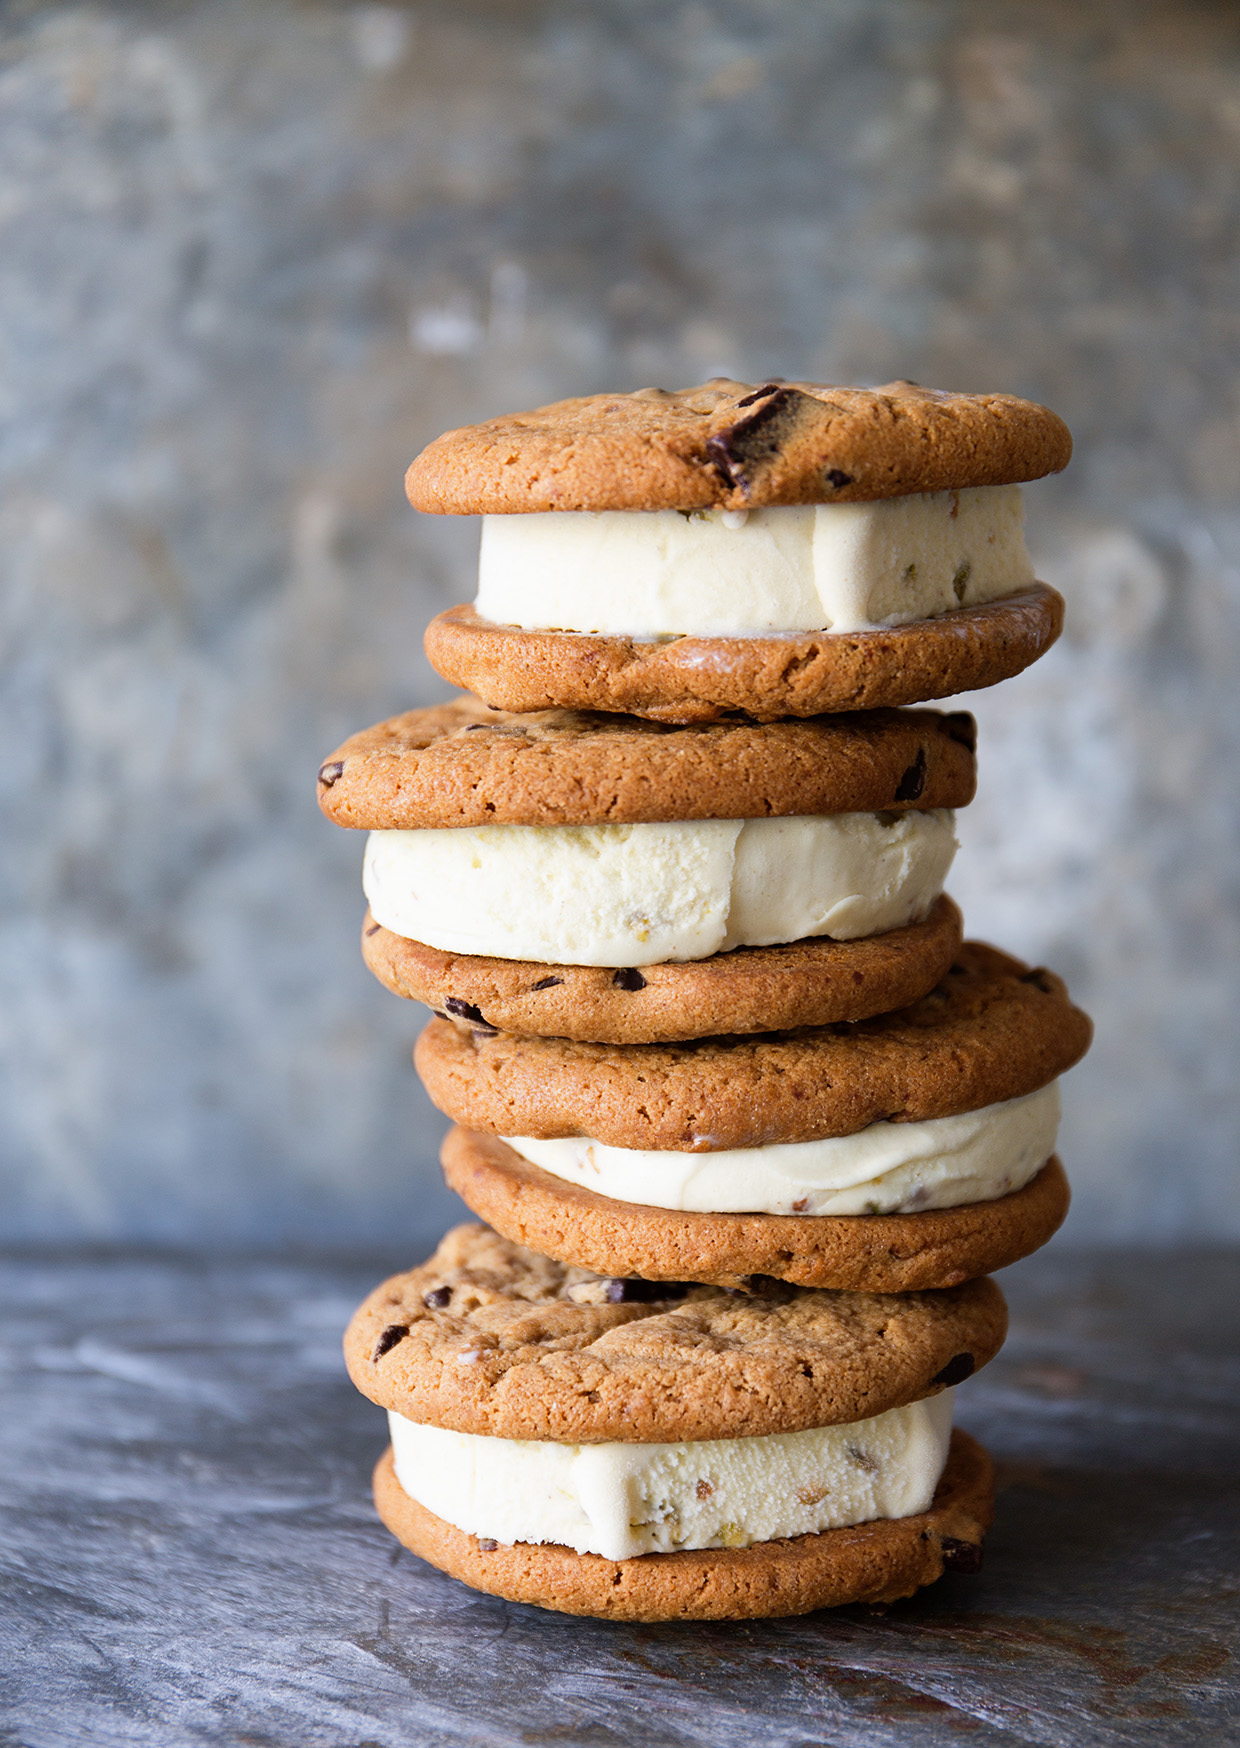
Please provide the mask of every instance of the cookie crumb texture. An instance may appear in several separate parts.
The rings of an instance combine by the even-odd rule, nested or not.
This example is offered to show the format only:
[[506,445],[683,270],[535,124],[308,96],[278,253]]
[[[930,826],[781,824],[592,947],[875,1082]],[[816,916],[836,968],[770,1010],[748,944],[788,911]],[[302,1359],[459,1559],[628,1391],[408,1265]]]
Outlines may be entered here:
[[737,1549],[657,1553],[616,1561],[554,1545],[502,1545],[467,1534],[433,1515],[406,1494],[395,1477],[390,1448],[379,1462],[374,1475],[375,1504],[386,1527],[414,1553],[477,1590],[568,1614],[637,1621],[735,1619],[788,1616],[856,1602],[891,1603],[938,1579],[945,1570],[978,1571],[984,1538],[994,1516],[994,1468],[986,1449],[957,1428],[933,1502],[925,1513]]
[[466,1225],[450,1231],[427,1264],[380,1285],[358,1309],[345,1335],[345,1356],[353,1383],[372,1400],[414,1421],[500,1437],[594,1443],[599,1441],[674,1442],[784,1432],[865,1419],[958,1382],[993,1357],[1006,1332],[1006,1307],[997,1286],[983,1278],[943,1292],[895,1295],[798,1290],[780,1281],[752,1280],[740,1291],[689,1283],[637,1283],[638,1297],[596,1271],[572,1267],[513,1243],[483,1226]]
[[449,828],[501,824],[556,826],[747,818],[962,807],[974,795],[976,726],[968,712],[887,711],[763,725],[737,721],[682,728],[593,712],[541,710],[525,715],[494,711],[469,695],[390,719],[351,737],[319,768],[319,804],[326,815],[342,826],[365,830]]
[[629,714],[674,724],[706,723],[739,712],[759,722],[914,704],[992,685],[1020,673],[1052,647],[1063,628],[1064,599],[1046,584],[1039,583],[997,601],[896,627],[837,633],[828,631],[760,637],[687,636],[659,641],[498,625],[479,617],[472,605],[449,608],[431,621],[424,638],[427,659],[442,677],[473,692],[493,707],[522,713],[558,706]]
[[1070,1194],[1062,1164],[1054,1156],[1025,1187],[992,1201],[941,1209],[876,1215],[812,1216],[684,1212],[619,1201],[558,1178],[522,1158],[501,1139],[454,1127],[445,1139],[441,1155],[447,1183],[478,1216],[511,1240],[557,1258],[616,1277],[637,1276],[653,1281],[698,1281],[736,1288],[758,1274],[806,1287],[895,1294],[950,1287],[1010,1265],[1046,1243],[1066,1218]]
[[1071,437],[1063,421],[1045,407],[1007,395],[946,393],[901,380],[873,389],[800,382],[743,383],[722,378],[680,392],[649,388],[628,395],[589,395],[449,431],[432,442],[410,466],[405,481],[409,500],[418,510],[451,514],[725,508],[863,501],[949,489],[1025,482],[1063,469],[1071,457]]
[[981,1108],[1033,1092],[1073,1065],[1086,1051],[1093,1030],[1087,1017],[1070,1003],[1063,981],[982,943],[965,943],[945,977],[923,999],[894,1013],[782,1035],[624,1046],[487,1033],[436,1017],[421,1035],[414,1056],[422,1080],[438,1108],[466,1128],[502,1136],[588,1136],[612,1146],[688,1152],[710,1152],[854,1133],[876,1121],[918,1121]]
[[861,1019],[912,1003],[932,989],[945,974],[962,944],[959,909],[944,895],[923,921],[880,935],[844,942],[816,938],[781,946],[739,949],[702,960],[644,966],[641,970],[539,963],[456,954],[396,935],[366,917],[362,932],[362,954],[370,970],[392,993],[423,1002],[442,1016],[464,1017],[482,1028],[521,1034],[624,1044],[773,1031]]

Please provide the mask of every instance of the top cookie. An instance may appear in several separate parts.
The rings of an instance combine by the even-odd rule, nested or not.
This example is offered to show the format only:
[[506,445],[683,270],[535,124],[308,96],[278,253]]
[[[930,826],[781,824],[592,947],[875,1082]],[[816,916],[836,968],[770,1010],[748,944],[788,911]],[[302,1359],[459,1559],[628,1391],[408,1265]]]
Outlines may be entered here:
[[950,394],[899,381],[872,390],[802,382],[750,384],[720,378],[680,392],[649,387],[632,394],[583,396],[446,432],[420,453],[405,475],[408,500],[421,511],[452,514],[728,508],[862,501],[960,488],[1025,482],[1062,470],[1071,458],[1071,434],[1053,411],[1013,396]]
[[862,1420],[961,1381],[997,1353],[1006,1330],[1006,1308],[1000,1291],[985,1277],[951,1289],[896,1295],[796,1289],[772,1281],[750,1296],[718,1287],[617,1281],[543,1257],[480,1226],[461,1226],[448,1233],[426,1265],[381,1284],[358,1309],[345,1335],[345,1357],[353,1383],[371,1400],[417,1422],[491,1436],[571,1442],[672,1442],[769,1434]]
[[770,724],[732,722],[676,728],[624,716],[560,710],[516,714],[492,711],[469,696],[391,719],[350,738],[319,768],[319,806],[339,825],[361,829],[422,829],[506,823],[549,826],[745,818],[959,807],[973,799],[975,723],[969,714],[887,710]]

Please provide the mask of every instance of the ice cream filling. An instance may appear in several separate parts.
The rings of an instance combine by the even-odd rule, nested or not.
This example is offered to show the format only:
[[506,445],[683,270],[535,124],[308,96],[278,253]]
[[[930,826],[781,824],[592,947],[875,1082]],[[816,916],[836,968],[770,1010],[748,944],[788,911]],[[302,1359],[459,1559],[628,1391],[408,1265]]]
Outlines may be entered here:
[[824,935],[843,940],[881,933],[923,918],[941,894],[955,851],[954,816],[949,809],[892,813],[582,826],[492,826],[372,832],[366,849],[363,883],[374,919],[395,933],[451,952],[543,962],[622,967],[700,959],[743,946],[764,946]]
[[499,1543],[552,1543],[615,1560],[685,1549],[731,1548],[919,1513],[929,1507],[945,1463],[952,1422],[952,1390],[863,1421],[787,1433],[692,1442],[567,1444],[460,1433],[389,1415],[396,1476],[406,1494],[460,1530]]
[[823,630],[842,632],[908,623],[1004,597],[1034,580],[1024,540],[1021,489],[1003,485],[903,496],[870,502],[766,508],[753,510],[554,512],[487,516],[483,521],[476,611],[493,622],[528,627],[651,638],[682,635],[762,635]]
[[947,1208],[997,1199],[1029,1183],[1054,1152],[1061,1109],[1057,1081],[1031,1094],[966,1113],[916,1122],[877,1122],[851,1135],[714,1152],[652,1151],[609,1146],[587,1137],[544,1139],[507,1136],[507,1144],[525,1159],[560,1179],[581,1185],[608,1198],[664,1209],[696,1212],[813,1215],[883,1214]]

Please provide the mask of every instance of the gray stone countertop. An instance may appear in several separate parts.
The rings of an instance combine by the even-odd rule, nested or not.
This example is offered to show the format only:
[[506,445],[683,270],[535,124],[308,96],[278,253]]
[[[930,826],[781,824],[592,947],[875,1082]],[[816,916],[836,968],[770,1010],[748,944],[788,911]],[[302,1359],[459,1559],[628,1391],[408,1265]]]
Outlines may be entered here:
[[5,1337],[0,1365],[0,1560],[6,1600],[0,1639],[0,1741],[12,1748],[205,1744],[285,1748],[422,1748],[422,1744],[799,1748],[826,1743],[911,1748],[934,1744],[1225,1744],[1240,1740],[1237,1645],[1240,1370],[1236,1259],[1223,1255],[1101,1256],[1056,1249],[1005,1274],[1014,1330],[1002,1355],[958,1394],[959,1419],[986,1439],[1002,1464],[999,1515],[979,1578],[953,1577],[884,1613],[855,1608],[770,1623],[630,1627],[575,1620],[473,1594],[396,1547],[369,1505],[368,1472],[385,1439],[381,1414],[351,1391],[338,1356],[346,1316],[392,1260],[233,1261],[130,1257],[13,1259],[0,1265]]

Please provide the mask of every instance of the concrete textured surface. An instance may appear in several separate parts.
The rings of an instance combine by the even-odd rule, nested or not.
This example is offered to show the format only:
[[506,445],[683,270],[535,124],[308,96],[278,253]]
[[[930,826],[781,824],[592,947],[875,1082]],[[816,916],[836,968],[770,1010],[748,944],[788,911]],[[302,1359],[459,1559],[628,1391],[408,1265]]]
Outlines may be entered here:
[[715,0],[431,0],[414,8],[268,0],[15,4],[0,13],[0,698],[5,726],[0,954],[0,1233],[232,1244],[430,1237],[451,1209],[432,1165],[439,1129],[407,1065],[418,1016],[373,985],[357,958],[360,844],[322,823],[312,800],[317,760],[347,732],[442,692],[419,652],[425,618],[470,591],[475,526],[415,517],[401,499],[402,467],[443,426],[569,393],[768,373],[1015,390],[1052,403],[1079,439],[1070,474],[1028,494],[1040,570],[1070,597],[1070,634],[1039,669],[979,700],[982,785],[953,883],[973,931],[1056,965],[1100,1023],[1095,1052],[1070,1081],[1064,1151],[1075,1185],[1074,1237],[1152,1243],[1240,1231],[1234,1152],[1240,988],[1236,870],[1240,863],[1240,302],[1240,11],[1221,0]]
[[999,1358],[957,1392],[958,1418],[988,1443],[1001,1464],[998,1514],[979,1577],[953,1576],[882,1614],[852,1607],[781,1622],[638,1627],[565,1618],[475,1594],[399,1549],[373,1515],[367,1475],[386,1438],[384,1417],[344,1379],[338,1337],[350,1310],[384,1265],[89,1260],[0,1263],[0,1740],[14,1748],[425,1748],[949,1748],[1225,1748],[1240,1732],[1236,1599],[1240,1355],[1234,1254],[1167,1255],[1152,1277],[1147,1258],[1050,1251],[1005,1274],[1014,1332]]

